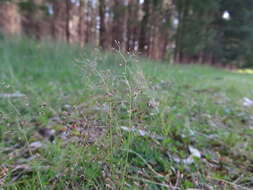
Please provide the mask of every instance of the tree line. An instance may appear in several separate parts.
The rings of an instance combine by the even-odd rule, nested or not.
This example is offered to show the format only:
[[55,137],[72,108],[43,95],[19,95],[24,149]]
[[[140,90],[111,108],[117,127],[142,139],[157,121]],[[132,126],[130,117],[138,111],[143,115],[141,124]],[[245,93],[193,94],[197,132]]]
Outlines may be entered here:
[[13,34],[25,34],[39,39],[48,38],[52,38],[56,40],[66,41],[70,43],[78,43],[82,46],[89,44],[100,47],[104,49],[114,49],[132,53],[134,52],[155,59],[168,59],[178,63],[203,63],[215,65],[242,66],[253,66],[253,0],[200,0],[1,0],[0,5],[0,28],[2,33]]

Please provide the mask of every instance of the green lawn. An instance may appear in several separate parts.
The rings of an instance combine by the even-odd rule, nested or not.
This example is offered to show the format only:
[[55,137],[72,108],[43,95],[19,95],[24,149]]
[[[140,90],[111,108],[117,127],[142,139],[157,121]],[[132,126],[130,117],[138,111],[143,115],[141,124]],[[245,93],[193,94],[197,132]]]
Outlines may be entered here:
[[[119,53],[105,53],[90,47],[82,49],[61,43],[39,42],[26,39],[1,39],[0,44],[0,189],[60,189],[124,189],[149,190],[172,189],[253,189],[253,107],[243,106],[243,98],[253,99],[253,75],[232,72],[201,65],[174,65],[164,62],[157,62],[134,56],[126,56]],[[25,97],[5,97],[16,92],[22,93]]]

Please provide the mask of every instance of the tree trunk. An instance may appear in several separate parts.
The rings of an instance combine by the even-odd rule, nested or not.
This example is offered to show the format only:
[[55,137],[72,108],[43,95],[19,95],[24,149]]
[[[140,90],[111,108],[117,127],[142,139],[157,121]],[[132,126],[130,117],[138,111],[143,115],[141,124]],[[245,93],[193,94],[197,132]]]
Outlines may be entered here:
[[5,34],[9,35],[20,34],[21,32],[21,16],[15,3],[7,2],[2,2],[4,3],[0,3],[0,32],[2,32]]
[[71,10],[70,4],[70,0],[65,0],[66,6],[66,15],[65,22],[66,22],[65,26],[66,34],[66,38],[67,42],[70,42],[70,8]]
[[82,48],[84,46],[85,42],[85,37],[86,39],[85,32],[85,27],[86,29],[85,22],[85,4],[84,0],[80,0],[79,11],[79,21],[78,28],[79,42]]
[[100,35],[99,39],[99,43],[100,47],[102,47],[104,50],[106,47],[106,40],[107,38],[106,33],[106,29],[105,14],[106,7],[105,2],[106,4],[105,0],[99,0],[99,15],[100,19],[99,34]]
[[67,39],[67,31],[68,25],[66,13],[66,0],[65,2],[61,0],[56,0],[54,1],[53,2],[53,9],[54,13],[53,18],[53,35],[55,39],[61,41],[61,40],[66,41]]
[[125,51],[126,47],[126,27],[127,21],[126,12],[126,8],[124,4],[125,2],[121,0],[116,0],[114,1],[113,10],[113,19],[112,32],[113,38],[112,47],[115,49],[119,49],[123,51]]
[[140,29],[139,46],[139,50],[142,54],[147,55],[149,51],[149,28],[150,30],[149,25],[150,10],[149,5],[150,7],[150,0],[144,0],[143,8],[144,14],[143,18],[140,25],[141,28]]
[[140,17],[138,13],[140,12],[140,5],[138,1],[134,0],[130,0],[128,1],[127,16],[127,33],[126,46],[126,50],[130,52],[137,50],[138,46],[139,35],[140,27],[139,28],[140,22]]

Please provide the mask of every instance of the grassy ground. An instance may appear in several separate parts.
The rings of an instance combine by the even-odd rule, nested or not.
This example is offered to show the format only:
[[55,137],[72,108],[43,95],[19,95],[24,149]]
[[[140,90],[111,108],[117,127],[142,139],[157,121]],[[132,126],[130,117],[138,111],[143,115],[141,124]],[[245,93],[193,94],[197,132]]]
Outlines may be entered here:
[[[253,189],[253,108],[242,106],[244,97],[253,98],[253,75],[236,73],[198,65],[171,65],[120,54],[103,53],[98,50],[90,48],[81,49],[57,43],[40,42],[24,39],[15,39],[11,40],[1,40],[0,47],[0,189],[98,189],[155,189],[237,189]],[[14,98],[5,96],[19,91],[26,96]]]

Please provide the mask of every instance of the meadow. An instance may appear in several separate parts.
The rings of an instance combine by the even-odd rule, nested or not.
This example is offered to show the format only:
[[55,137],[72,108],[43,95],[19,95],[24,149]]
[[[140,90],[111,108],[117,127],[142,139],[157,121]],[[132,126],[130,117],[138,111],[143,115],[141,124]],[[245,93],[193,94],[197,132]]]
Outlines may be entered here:
[[196,64],[184,65],[155,61],[133,55],[126,55],[119,52],[105,52],[92,47],[81,48],[62,43],[46,41],[37,41],[24,38],[0,39],[0,189],[24,189],[28,190],[47,189],[112,189],[137,190],[146,189],[163,190],[192,189],[253,189],[253,106],[245,104],[245,98],[252,101],[253,93],[253,74],[241,73]]

